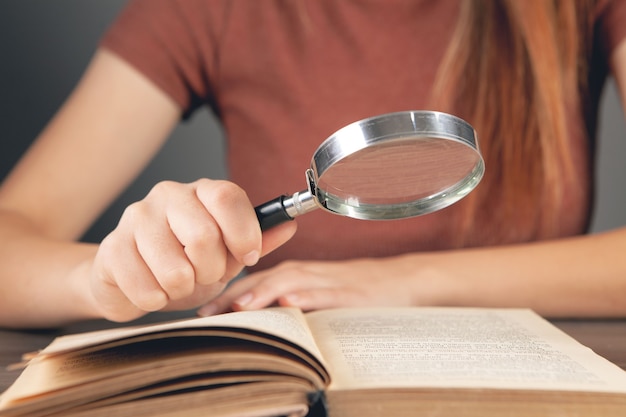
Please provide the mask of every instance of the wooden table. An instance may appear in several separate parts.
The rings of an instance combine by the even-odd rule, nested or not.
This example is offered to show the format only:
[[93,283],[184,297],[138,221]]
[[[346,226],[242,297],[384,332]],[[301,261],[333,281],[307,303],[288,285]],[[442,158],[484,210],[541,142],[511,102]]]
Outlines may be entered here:
[[[558,327],[598,353],[626,370],[626,320],[553,320],[552,322]],[[0,330],[0,392],[5,390],[18,376],[19,371],[7,371],[6,366],[19,362],[23,353],[32,352],[43,348],[52,341],[54,337],[62,333],[88,330],[92,328],[100,328],[107,325],[101,322],[81,324],[81,326],[62,331],[20,331]]]

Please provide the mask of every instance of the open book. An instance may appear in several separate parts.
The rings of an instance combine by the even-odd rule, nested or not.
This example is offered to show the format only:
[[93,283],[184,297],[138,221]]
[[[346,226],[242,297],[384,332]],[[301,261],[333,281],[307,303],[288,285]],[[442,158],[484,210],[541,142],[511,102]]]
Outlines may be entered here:
[[306,313],[290,308],[273,308],[144,326],[123,328],[60,337],[31,359],[14,384],[0,398],[0,416],[63,416],[67,417],[150,416],[303,416],[313,410],[321,415],[351,417],[437,415],[523,416],[574,415],[626,417],[626,372],[591,351],[531,311],[514,309],[418,308],[335,309]]

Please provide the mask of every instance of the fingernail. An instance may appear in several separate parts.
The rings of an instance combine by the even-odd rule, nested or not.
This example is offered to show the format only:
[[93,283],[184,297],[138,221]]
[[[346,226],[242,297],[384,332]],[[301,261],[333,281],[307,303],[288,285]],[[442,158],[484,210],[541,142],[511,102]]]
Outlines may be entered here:
[[246,293],[234,301],[233,304],[237,305],[239,307],[244,307],[250,303],[252,301],[253,297],[252,293]]
[[257,250],[253,250],[245,255],[243,259],[244,264],[248,266],[253,266],[258,262],[260,255],[260,254]]
[[214,315],[217,313],[218,309],[217,305],[212,303],[210,303],[203,306],[199,309],[196,312],[198,316],[205,317]]

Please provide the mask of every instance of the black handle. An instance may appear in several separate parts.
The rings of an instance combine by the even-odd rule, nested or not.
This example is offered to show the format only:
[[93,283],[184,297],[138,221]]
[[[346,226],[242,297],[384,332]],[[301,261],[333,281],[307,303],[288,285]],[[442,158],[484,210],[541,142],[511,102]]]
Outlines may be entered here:
[[255,211],[262,231],[264,231],[287,221],[294,220],[287,212],[283,204],[284,199],[289,196],[283,195],[255,207]]

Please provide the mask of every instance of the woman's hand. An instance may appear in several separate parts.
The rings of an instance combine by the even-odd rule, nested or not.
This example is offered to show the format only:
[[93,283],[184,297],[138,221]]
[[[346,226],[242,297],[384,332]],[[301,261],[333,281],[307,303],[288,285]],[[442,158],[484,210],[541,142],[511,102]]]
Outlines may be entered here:
[[220,293],[226,284],[246,266],[255,265],[259,258],[288,240],[295,231],[295,223],[291,222],[262,235],[253,207],[244,191],[233,183],[203,179],[189,184],[162,182],[156,185],[144,199],[128,207],[115,230],[103,240],[94,259],[91,277],[91,288],[95,307],[106,318],[117,321],[131,320],[151,311],[167,309],[186,309],[198,306]]
[[340,307],[374,306],[398,306],[414,304],[411,290],[405,286],[410,283],[408,276],[402,270],[404,263],[396,258],[390,259],[364,259],[332,262],[322,261],[311,262],[293,261],[285,262],[273,268],[250,275],[235,282],[213,301],[199,309],[198,314],[205,316],[235,310],[251,310],[273,305],[298,307],[305,311],[325,308]]
[[530,308],[547,317],[624,317],[626,313],[624,298],[626,291],[626,259],[622,256],[626,248],[626,227],[612,231],[583,236],[524,244],[435,252],[413,253],[387,258],[326,262],[290,261],[268,270],[253,274],[235,282],[213,301],[198,310],[198,315],[210,315],[235,310],[251,310],[273,305],[292,306],[307,310],[341,307],[398,306],[470,306],[475,307]]

